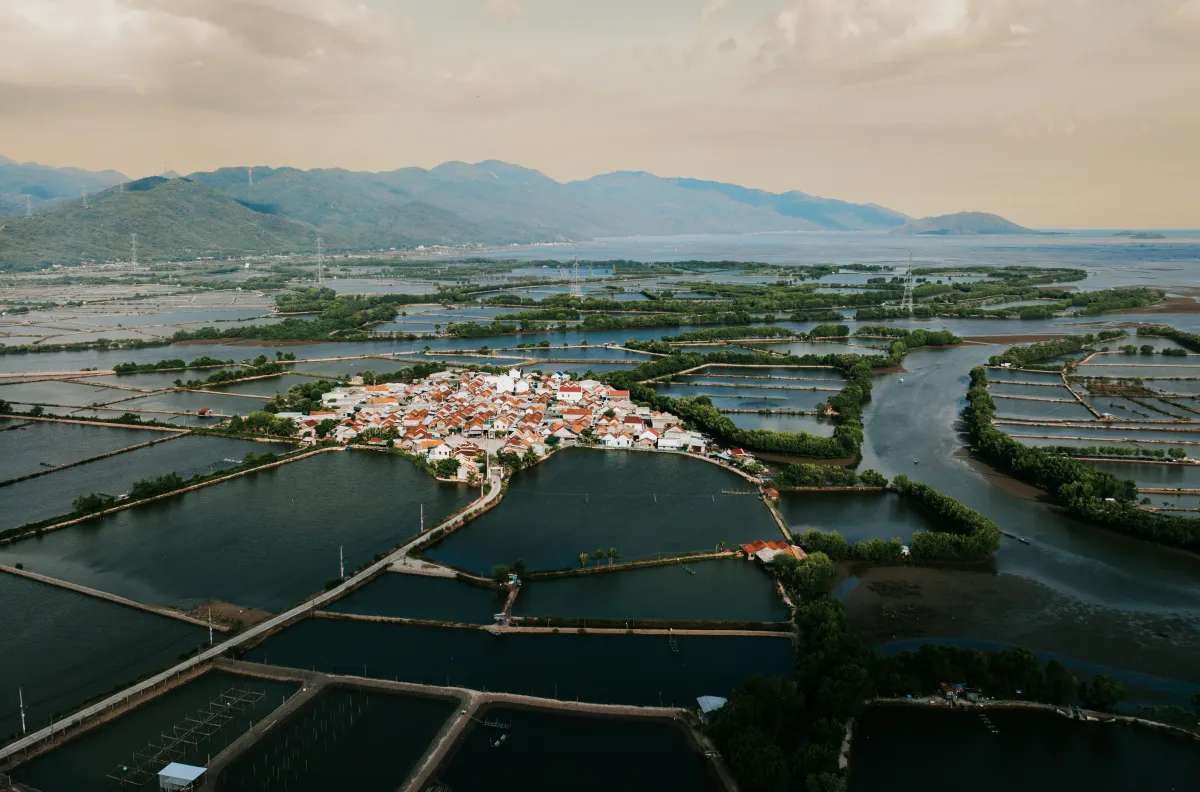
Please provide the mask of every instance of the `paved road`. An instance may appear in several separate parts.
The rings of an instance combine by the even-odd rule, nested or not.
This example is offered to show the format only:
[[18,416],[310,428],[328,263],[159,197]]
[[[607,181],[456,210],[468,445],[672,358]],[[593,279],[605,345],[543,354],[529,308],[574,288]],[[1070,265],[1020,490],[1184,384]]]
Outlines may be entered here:
[[0,749],[0,762],[70,727],[74,726],[162,683],[178,674],[215,659],[229,650],[252,641],[335,600],[351,590],[363,580],[389,567],[433,534],[489,505],[501,495],[501,483],[498,472],[493,474],[489,493],[473,503],[460,514],[444,522],[422,536],[412,540],[390,555],[349,578],[339,586],[216,645],[195,656],[59,721],[52,726],[38,730],[7,746]]

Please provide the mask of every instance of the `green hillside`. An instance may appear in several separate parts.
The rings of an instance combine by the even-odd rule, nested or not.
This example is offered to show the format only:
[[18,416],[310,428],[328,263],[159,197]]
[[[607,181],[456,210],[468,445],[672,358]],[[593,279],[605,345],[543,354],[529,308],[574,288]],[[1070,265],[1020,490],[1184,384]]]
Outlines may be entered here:
[[210,187],[184,179],[172,180],[153,177],[102,192],[89,198],[90,208],[84,209],[82,201],[63,203],[29,217],[8,218],[0,228],[0,270],[27,270],[54,263],[67,264],[86,260],[129,260],[131,233],[138,233],[139,260],[189,260],[201,256],[216,256],[273,251],[312,251],[317,231],[306,224],[253,211]]

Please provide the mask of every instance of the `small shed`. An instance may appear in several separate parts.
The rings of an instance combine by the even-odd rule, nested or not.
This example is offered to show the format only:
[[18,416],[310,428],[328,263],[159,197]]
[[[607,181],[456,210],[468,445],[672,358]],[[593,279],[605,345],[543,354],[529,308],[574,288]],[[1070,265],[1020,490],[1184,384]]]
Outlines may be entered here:
[[725,706],[727,699],[715,696],[699,696],[697,700],[700,710],[701,718],[707,720],[709,715]]
[[196,782],[207,770],[203,767],[193,766],[172,762],[158,772],[159,789],[164,792],[185,792],[193,789]]

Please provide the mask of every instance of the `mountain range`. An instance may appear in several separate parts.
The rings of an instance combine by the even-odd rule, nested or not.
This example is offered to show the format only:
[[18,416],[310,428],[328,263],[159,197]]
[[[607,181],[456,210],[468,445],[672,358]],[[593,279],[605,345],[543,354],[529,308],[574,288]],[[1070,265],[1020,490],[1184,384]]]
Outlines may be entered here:
[[1018,225],[998,215],[980,212],[962,212],[912,220],[897,228],[891,233],[917,235],[980,235],[1003,234],[1036,234],[1040,232]]
[[[580,181],[558,182],[537,171],[497,161],[447,163],[431,169],[412,168],[376,173],[334,169],[254,168],[252,179],[246,168],[227,168],[176,178],[152,177],[131,182],[115,171],[91,172],[0,161],[0,227],[0,269],[21,269],[91,260],[128,260],[130,234],[138,233],[142,260],[313,251],[319,235],[331,252],[439,245],[532,243],[621,236],[786,231],[848,231],[907,229],[914,222],[907,215],[873,204],[857,204],[793,191],[780,194],[718,182],[656,176],[643,172],[615,172]],[[24,217],[26,195],[39,211],[28,219]],[[84,207],[80,190],[89,187],[88,208]]]

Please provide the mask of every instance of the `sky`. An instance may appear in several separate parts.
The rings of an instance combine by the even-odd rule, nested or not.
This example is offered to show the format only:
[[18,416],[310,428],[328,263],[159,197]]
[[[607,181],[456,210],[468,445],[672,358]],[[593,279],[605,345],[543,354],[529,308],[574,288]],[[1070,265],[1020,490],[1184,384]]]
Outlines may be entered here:
[[615,170],[639,170],[876,203],[917,216],[967,210],[990,211],[1038,228],[1198,228],[1200,212],[1200,0],[435,0],[0,0],[0,154],[19,161],[120,171],[132,176],[254,165],[386,170],[494,158],[534,168],[564,182]]

